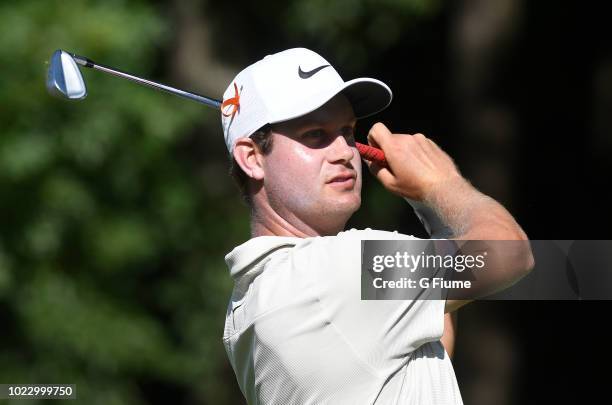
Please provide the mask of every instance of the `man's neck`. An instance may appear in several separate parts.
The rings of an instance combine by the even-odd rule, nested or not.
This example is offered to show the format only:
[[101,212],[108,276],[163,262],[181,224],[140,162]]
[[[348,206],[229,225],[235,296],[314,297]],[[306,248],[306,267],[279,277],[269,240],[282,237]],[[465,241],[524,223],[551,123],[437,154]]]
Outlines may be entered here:
[[276,214],[275,212],[272,218],[260,215],[255,211],[253,211],[251,217],[251,237],[266,236],[287,236],[305,238],[319,235],[316,231],[307,227],[305,229],[301,229],[293,225]]
[[333,229],[318,229],[305,223],[296,217],[292,217],[291,220],[287,220],[273,210],[269,208],[267,209],[253,209],[251,213],[251,237],[266,236],[287,236],[304,238],[320,236],[335,235],[343,229],[344,224]]

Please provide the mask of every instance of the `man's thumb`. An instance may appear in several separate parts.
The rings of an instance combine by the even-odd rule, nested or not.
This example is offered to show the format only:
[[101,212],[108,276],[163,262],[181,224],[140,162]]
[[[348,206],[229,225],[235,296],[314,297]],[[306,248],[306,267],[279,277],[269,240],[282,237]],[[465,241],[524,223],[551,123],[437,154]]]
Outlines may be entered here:
[[368,141],[370,145],[376,147],[380,148],[384,150],[386,144],[388,140],[392,134],[386,126],[379,122],[374,124],[370,130],[368,134]]

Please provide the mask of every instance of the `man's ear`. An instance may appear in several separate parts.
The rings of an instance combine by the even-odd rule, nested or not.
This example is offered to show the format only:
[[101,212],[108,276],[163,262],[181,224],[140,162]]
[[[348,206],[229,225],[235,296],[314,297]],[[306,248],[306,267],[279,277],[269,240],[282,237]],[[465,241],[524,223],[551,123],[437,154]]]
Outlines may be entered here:
[[237,140],[233,152],[233,156],[237,163],[247,176],[255,180],[262,180],[264,177],[263,160],[263,156],[260,150],[251,138],[242,138]]

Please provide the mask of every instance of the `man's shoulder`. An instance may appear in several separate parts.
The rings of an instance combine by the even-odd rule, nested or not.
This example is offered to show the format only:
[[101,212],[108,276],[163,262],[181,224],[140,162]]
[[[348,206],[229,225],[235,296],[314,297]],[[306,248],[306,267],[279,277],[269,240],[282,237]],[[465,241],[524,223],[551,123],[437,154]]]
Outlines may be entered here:
[[240,271],[258,262],[274,253],[287,248],[294,254],[298,253],[319,255],[325,253],[332,253],[336,254],[352,251],[356,247],[360,247],[361,241],[370,240],[415,240],[420,239],[411,235],[403,234],[396,231],[389,231],[377,230],[369,228],[361,229],[352,229],[340,232],[336,235],[322,236],[304,238],[275,236],[261,236],[251,239],[235,248],[225,256],[225,260],[232,272]]

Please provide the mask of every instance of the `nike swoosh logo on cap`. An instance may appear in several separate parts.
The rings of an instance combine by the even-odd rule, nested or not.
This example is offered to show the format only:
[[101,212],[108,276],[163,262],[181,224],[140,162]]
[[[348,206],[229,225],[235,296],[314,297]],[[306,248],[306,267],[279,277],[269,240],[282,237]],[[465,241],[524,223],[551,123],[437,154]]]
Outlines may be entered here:
[[330,66],[328,63],[327,65],[323,65],[316,68],[312,70],[306,72],[302,70],[300,66],[298,67],[298,71],[299,77],[303,79],[307,79],[311,77],[318,72],[323,69]]

